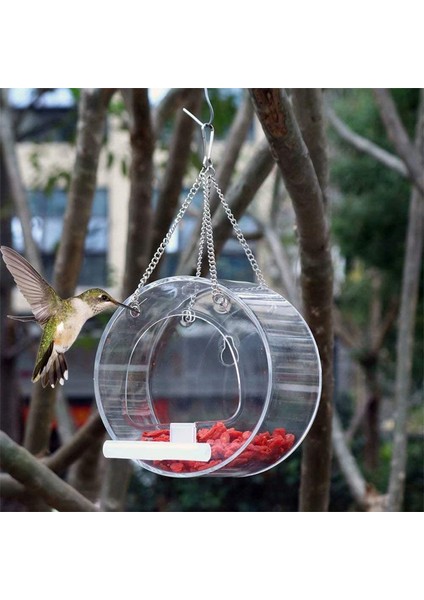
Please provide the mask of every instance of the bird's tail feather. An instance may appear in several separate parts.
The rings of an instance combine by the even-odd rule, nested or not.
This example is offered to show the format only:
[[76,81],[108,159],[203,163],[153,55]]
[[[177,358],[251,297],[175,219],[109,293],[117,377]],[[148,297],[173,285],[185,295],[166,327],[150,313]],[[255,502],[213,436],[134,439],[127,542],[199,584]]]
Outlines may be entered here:
[[54,347],[54,342],[52,342],[40,360],[35,367],[32,377],[32,381],[35,382],[41,379],[42,386],[46,388],[48,384],[54,389],[58,381],[62,386],[68,378],[68,370],[66,360],[63,353],[57,353]]

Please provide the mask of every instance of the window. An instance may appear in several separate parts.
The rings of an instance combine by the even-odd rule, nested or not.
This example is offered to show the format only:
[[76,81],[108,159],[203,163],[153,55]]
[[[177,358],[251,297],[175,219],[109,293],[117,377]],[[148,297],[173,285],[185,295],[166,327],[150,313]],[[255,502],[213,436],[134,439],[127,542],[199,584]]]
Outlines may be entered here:
[[[64,190],[56,189],[49,195],[37,190],[28,192],[28,197],[32,218],[32,233],[35,241],[40,249],[43,262],[45,278],[51,282],[55,255],[62,235],[64,214],[67,200],[67,194]],[[92,215],[89,222],[88,231],[85,243],[85,254],[78,285],[89,286],[103,286],[107,285],[108,209],[107,189],[99,188],[95,194]],[[20,252],[24,251],[23,235],[19,219],[13,217],[12,224],[13,247]]]

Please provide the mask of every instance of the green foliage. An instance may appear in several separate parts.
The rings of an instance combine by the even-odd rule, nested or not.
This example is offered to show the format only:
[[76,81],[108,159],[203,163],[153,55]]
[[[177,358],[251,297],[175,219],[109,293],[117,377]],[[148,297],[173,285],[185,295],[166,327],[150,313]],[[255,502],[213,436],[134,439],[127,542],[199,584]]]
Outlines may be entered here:
[[129,490],[127,510],[134,511],[231,511],[235,512],[264,511],[297,511],[300,467],[300,452],[281,465],[265,473],[251,477],[239,478],[206,477],[187,479],[177,479],[158,476],[140,469],[133,476]]
[[[376,267],[391,279],[392,283],[398,282],[401,275],[410,191],[410,183],[398,174],[379,163],[374,159],[353,149],[345,143],[335,138],[336,149],[331,171],[331,178],[341,193],[341,199],[334,208],[333,221],[333,234],[351,267],[355,258],[361,259],[366,267]],[[387,149],[393,151],[383,128],[376,105],[370,90],[350,90],[344,92],[335,102],[336,111],[354,131]],[[417,98],[416,90],[397,90],[395,95],[402,118],[410,129],[416,118]]]
[[[383,310],[387,309],[391,299],[399,296],[401,284],[411,187],[409,182],[399,174],[382,165],[374,159],[354,149],[331,132],[332,145],[331,181],[341,194],[333,206],[332,223],[332,234],[346,260],[347,272],[339,301],[342,312],[360,326],[366,328],[368,323],[371,292],[371,281],[376,268],[382,280],[381,296],[383,303]],[[333,99],[335,111],[347,124],[354,131],[393,153],[393,148],[386,134],[372,92],[366,89],[340,91]],[[392,91],[400,116],[412,139],[415,135],[416,117],[420,91],[413,89],[398,89]],[[422,310],[418,309],[416,351],[414,358],[414,373],[416,380],[422,379],[422,364],[418,365],[422,357]],[[395,335],[389,335],[386,347],[394,358]]]
[[334,210],[333,225],[333,233],[350,266],[355,258],[360,258],[367,267],[375,267],[396,279],[400,277],[402,268],[409,196],[409,185],[395,173],[387,169],[366,156],[362,155],[352,158],[347,157],[338,161],[333,170],[333,177],[344,195],[343,200]]

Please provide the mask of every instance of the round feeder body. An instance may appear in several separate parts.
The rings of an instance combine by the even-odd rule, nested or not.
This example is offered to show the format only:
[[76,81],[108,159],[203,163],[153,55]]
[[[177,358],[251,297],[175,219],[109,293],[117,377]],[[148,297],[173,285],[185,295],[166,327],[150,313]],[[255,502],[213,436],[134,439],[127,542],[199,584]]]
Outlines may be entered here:
[[100,342],[95,361],[95,393],[100,414],[112,441],[105,444],[105,455],[132,458],[145,468],[159,474],[177,477],[192,477],[205,475],[248,476],[267,470],[285,459],[299,446],[312,424],[318,405],[321,386],[321,369],[316,345],[308,326],[295,308],[278,293],[252,283],[219,281],[219,293],[213,299],[210,280],[193,277],[173,277],[145,285],[138,297],[140,314],[121,308],[116,311],[106,328]]

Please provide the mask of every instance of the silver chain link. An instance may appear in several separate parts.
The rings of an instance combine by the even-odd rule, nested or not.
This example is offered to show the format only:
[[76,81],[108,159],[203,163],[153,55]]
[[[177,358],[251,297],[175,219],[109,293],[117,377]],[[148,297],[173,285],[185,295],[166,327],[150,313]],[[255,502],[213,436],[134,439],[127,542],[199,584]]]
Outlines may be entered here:
[[202,228],[204,227],[206,238],[206,242],[209,270],[213,299],[216,299],[218,295],[218,282],[216,261],[215,254],[212,221],[210,207],[210,196],[211,184],[214,180],[213,175],[213,167],[209,165],[203,176],[204,183],[203,187],[204,189],[204,194],[203,217]]
[[168,232],[153,256],[137,287],[137,288],[132,297],[134,301],[141,291],[142,287],[144,286],[159,262],[176,228],[181,220],[203,182],[203,176],[206,169],[203,167],[199,173],[194,183],[180,209]]
[[246,256],[249,261],[254,272],[260,287],[267,287],[264,277],[251,249],[248,244],[239,226],[237,221],[232,212],[223,194],[216,181],[215,177],[211,177],[212,181],[219,198],[226,214],[233,227],[238,240],[244,251]]
[[[196,270],[196,278],[200,278],[205,244],[207,253],[212,292],[212,296],[215,301],[222,295],[218,287],[217,267],[216,263],[210,202],[211,183],[215,189],[226,214],[235,232],[237,238],[254,272],[260,287],[267,287],[263,274],[226,200],[215,178],[215,170],[210,160],[200,171],[167,234],[156,251],[143,275],[137,288],[132,297],[133,304],[137,304],[136,299],[160,260],[175,230],[195,196],[201,186],[203,187],[203,211]],[[197,285],[191,299],[187,313],[189,317],[197,292]]]

